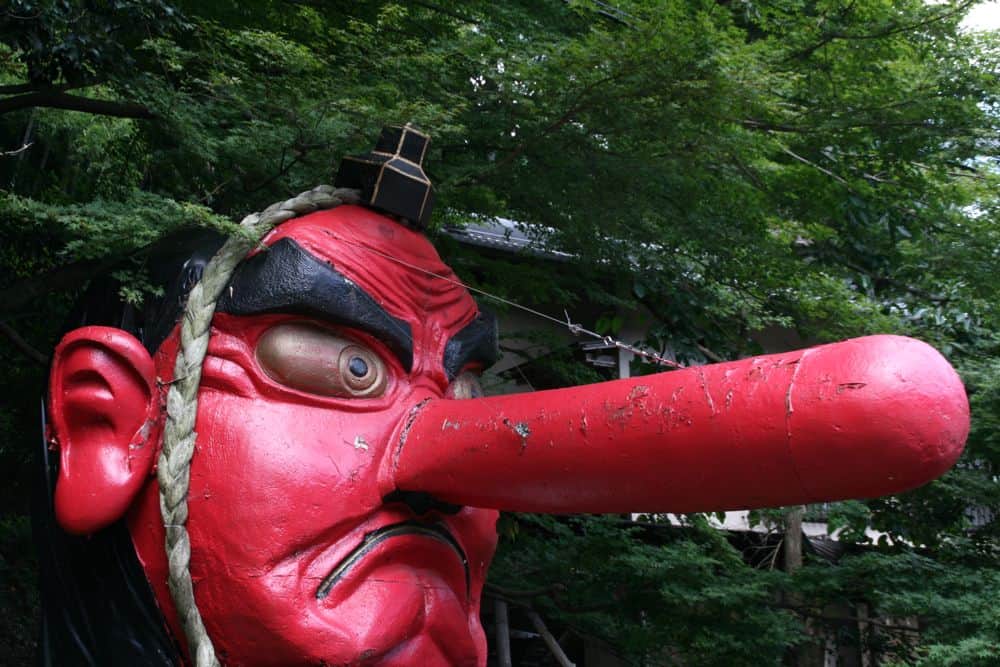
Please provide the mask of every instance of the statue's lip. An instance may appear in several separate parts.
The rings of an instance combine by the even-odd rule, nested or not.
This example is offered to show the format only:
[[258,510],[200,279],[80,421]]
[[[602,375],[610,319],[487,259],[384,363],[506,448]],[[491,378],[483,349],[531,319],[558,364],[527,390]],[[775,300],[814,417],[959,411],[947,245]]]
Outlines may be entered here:
[[407,536],[417,536],[435,540],[449,546],[461,560],[465,576],[466,593],[468,597],[471,588],[469,568],[467,556],[458,541],[447,527],[440,523],[426,523],[414,520],[409,520],[386,525],[365,534],[363,540],[341,559],[337,563],[322,581],[315,594],[316,599],[324,599],[340,579],[345,575],[369,553],[379,545],[390,539]]

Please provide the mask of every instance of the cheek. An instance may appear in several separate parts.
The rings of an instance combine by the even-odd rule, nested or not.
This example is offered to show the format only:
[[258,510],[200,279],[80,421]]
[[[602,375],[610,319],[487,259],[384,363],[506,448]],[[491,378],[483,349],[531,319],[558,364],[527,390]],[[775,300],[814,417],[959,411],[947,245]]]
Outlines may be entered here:
[[197,450],[192,461],[189,506],[193,546],[223,549],[250,562],[272,562],[347,524],[353,524],[381,502],[377,481],[377,468],[398,416],[393,409],[370,413],[358,413],[230,396],[215,392],[202,392],[199,409]]
[[473,594],[477,597],[486,579],[489,566],[496,549],[498,538],[496,530],[496,523],[500,513],[494,510],[466,507],[456,516],[452,520],[452,524],[462,537],[463,545],[467,554]]

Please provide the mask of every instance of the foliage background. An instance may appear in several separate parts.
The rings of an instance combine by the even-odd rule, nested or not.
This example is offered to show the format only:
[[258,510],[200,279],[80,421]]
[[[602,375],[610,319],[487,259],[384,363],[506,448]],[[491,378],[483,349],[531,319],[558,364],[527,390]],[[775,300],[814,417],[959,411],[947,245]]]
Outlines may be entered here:
[[[613,334],[614,314],[642,306],[652,315],[653,345],[668,341],[684,361],[740,357],[760,351],[752,334],[770,325],[791,328],[808,340],[823,341],[876,332],[901,332],[932,342],[957,366],[969,389],[974,427],[963,462],[938,482],[904,496],[843,505],[835,518],[861,543],[865,524],[891,536],[832,565],[814,560],[794,574],[752,565],[701,516],[689,517],[690,528],[659,543],[615,519],[505,517],[504,542],[493,573],[494,590],[536,591],[518,598],[573,634],[601,637],[638,665],[668,646],[687,664],[762,664],[793,660],[828,603],[865,602],[881,615],[919,617],[922,634],[915,645],[861,637],[886,662],[929,665],[1000,664],[997,467],[1000,462],[1000,359],[998,355],[1000,203],[997,198],[998,48],[997,35],[962,33],[957,25],[974,2],[774,0],[450,2],[326,1],[7,0],[0,4],[0,393],[0,551],[1,652],[27,664],[33,643],[31,549],[25,514],[46,361],[75,295],[89,277],[112,266],[126,273],[126,298],[142,297],[145,247],[160,236],[191,225],[218,226],[330,178],[338,156],[366,149],[382,124],[412,121],[434,136],[428,169],[439,190],[435,226],[498,215],[553,230],[552,243],[578,257],[570,278],[551,276],[518,260],[482,262],[453,244],[442,245],[466,281],[525,303],[597,304]],[[984,508],[991,519],[972,530],[968,507]]]

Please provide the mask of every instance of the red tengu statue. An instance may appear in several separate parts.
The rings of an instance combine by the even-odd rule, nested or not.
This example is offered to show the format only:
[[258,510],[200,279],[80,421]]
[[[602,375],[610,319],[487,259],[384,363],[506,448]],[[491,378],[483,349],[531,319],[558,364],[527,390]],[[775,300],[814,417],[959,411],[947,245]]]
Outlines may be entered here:
[[[479,619],[480,595],[496,542],[497,510],[547,512],[704,511],[794,504],[897,493],[937,477],[956,461],[968,432],[968,408],[962,382],[941,355],[918,340],[880,335],[805,350],[612,382],[522,395],[482,398],[476,377],[497,358],[497,329],[417,229],[429,215],[430,187],[421,168],[427,138],[408,127],[386,130],[376,151],[341,170],[348,191],[322,187],[249,218],[248,228],[279,222],[257,246],[234,237],[206,264],[218,243],[171,260],[166,297],[143,309],[89,307],[56,350],[51,374],[48,422],[49,481],[39,520],[45,606],[42,651],[47,664],[214,665],[486,665],[486,641]],[[367,206],[349,204],[356,189]]]

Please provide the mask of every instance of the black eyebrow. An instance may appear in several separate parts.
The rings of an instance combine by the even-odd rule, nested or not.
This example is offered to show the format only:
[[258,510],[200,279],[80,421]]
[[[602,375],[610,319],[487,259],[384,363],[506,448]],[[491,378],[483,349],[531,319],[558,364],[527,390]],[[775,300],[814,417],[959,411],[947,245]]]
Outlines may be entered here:
[[391,315],[360,287],[327,264],[317,259],[290,238],[284,238],[239,265],[217,305],[217,311],[237,315],[250,315],[268,313],[291,313],[320,318],[326,321],[363,330],[386,343],[408,372],[412,369],[413,357],[412,329],[408,323]]
[[499,359],[499,346],[497,318],[492,312],[481,310],[476,317],[458,332],[447,342],[444,353],[442,363],[449,380],[453,380],[468,362],[480,362],[486,369]]

